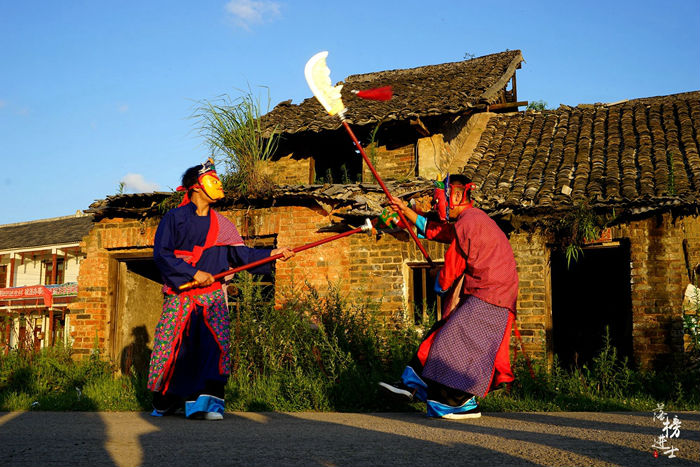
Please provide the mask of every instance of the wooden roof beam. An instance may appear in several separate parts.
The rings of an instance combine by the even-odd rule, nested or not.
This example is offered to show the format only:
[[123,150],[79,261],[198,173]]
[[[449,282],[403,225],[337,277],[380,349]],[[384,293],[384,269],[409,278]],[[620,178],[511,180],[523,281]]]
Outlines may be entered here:
[[411,119],[410,122],[411,126],[413,126],[419,134],[425,137],[427,137],[432,136],[430,132],[419,117],[414,118],[416,119]]
[[486,106],[486,110],[487,112],[496,110],[500,110],[514,108],[516,109],[521,106],[527,106],[529,101],[519,101],[517,102],[512,102],[498,103]]

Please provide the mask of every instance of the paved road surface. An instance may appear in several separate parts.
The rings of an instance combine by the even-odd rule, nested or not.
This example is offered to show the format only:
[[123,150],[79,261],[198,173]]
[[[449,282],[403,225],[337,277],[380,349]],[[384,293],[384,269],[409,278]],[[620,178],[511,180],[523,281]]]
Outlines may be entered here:
[[673,459],[662,453],[655,459],[652,446],[662,431],[663,423],[653,419],[652,413],[507,413],[485,414],[481,419],[466,421],[431,420],[418,413],[227,413],[224,420],[212,422],[187,420],[179,417],[153,418],[144,413],[0,412],[0,466],[30,466],[208,466],[233,465],[256,466],[480,466],[513,465],[594,466],[611,465],[628,466],[697,465],[700,460],[700,413],[677,413],[681,424],[679,437],[667,444],[678,449]]

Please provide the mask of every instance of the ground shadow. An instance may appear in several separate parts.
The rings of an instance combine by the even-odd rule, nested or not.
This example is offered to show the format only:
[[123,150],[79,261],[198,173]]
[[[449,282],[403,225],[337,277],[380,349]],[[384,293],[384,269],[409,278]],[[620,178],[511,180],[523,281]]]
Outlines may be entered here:
[[0,445],[2,449],[0,456],[0,466],[22,467],[27,466],[90,466],[105,467],[117,465],[106,448],[107,436],[104,424],[98,412],[46,412],[32,411],[30,412],[0,412]]

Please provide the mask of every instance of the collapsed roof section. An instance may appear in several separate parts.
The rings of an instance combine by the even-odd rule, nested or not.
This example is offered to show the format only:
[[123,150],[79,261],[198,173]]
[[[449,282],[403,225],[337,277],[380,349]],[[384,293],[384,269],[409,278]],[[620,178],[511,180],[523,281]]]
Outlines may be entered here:
[[[463,61],[405,69],[383,71],[349,76],[343,81],[342,98],[347,107],[346,118],[348,123],[359,126],[380,122],[407,120],[411,118],[457,114],[476,107],[484,108],[499,101],[505,88],[523,61],[521,50],[512,50]],[[296,105],[286,102],[279,104],[270,112],[262,117],[263,134],[268,137],[271,133],[290,134],[308,131],[315,132],[338,129],[341,125],[340,121],[326,112],[315,98],[311,97]],[[355,96],[351,91],[374,88],[391,85],[394,95],[391,100],[381,102],[364,100]]]

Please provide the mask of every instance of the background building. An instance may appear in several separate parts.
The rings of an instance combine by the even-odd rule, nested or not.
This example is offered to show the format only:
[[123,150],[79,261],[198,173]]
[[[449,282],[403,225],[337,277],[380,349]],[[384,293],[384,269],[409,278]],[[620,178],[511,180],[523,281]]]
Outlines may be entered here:
[[0,225],[0,348],[6,351],[11,348],[37,349],[60,342],[69,344],[71,321],[67,306],[77,297],[79,264],[84,256],[80,249],[80,242],[92,226],[92,217],[79,212],[71,216],[4,225]]

